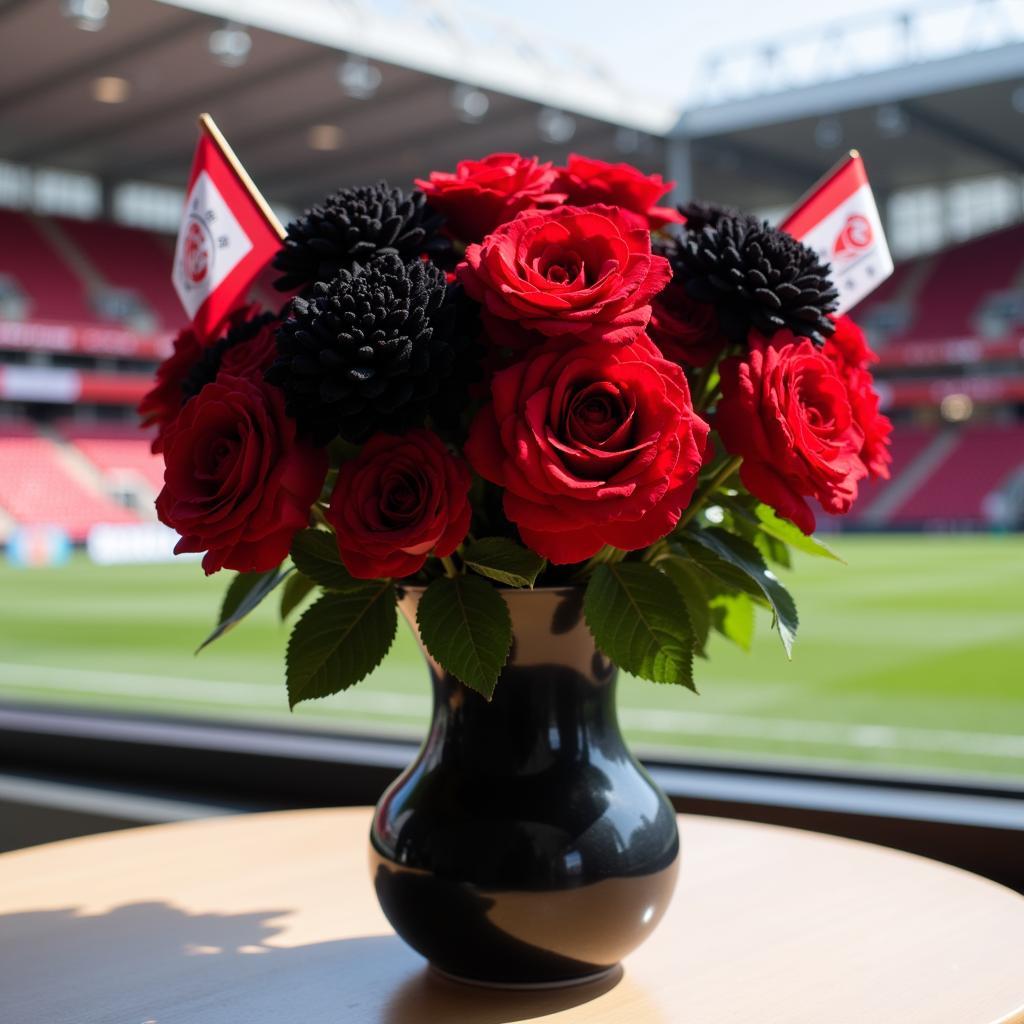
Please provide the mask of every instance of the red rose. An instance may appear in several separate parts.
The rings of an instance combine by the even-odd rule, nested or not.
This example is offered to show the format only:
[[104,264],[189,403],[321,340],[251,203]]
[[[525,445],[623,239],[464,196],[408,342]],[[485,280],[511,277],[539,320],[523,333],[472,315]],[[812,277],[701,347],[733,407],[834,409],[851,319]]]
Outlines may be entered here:
[[641,549],[670,532],[693,494],[708,438],[708,425],[694,412],[685,376],[679,366],[666,360],[644,336],[625,345],[596,342],[582,345],[572,339],[554,339],[531,350],[522,361],[496,374],[492,384],[493,401],[476,416],[464,451],[474,469],[484,478],[505,488],[503,508],[527,545],[557,565],[582,561],[607,544],[626,550]]
[[466,242],[476,242],[524,209],[561,203],[565,195],[554,194],[553,186],[557,173],[550,163],[541,163],[534,157],[528,158],[512,153],[497,153],[479,160],[468,160],[458,163],[455,173],[432,171],[427,180],[417,179],[416,184],[426,195],[430,204],[447,218],[447,227],[454,236]]
[[538,335],[554,336],[570,334],[582,340],[626,342],[640,335],[651,317],[650,299],[669,282],[671,271],[667,260],[651,252],[650,234],[616,207],[596,206],[585,209],[566,206],[547,211],[527,211],[497,229],[479,245],[470,245],[457,272],[469,295],[484,306],[481,313],[486,333],[499,345],[521,350],[542,340]]
[[352,576],[362,579],[409,576],[421,568],[429,555],[449,556],[464,539],[469,529],[471,510],[468,498],[471,477],[466,464],[449,453],[440,440],[427,429],[415,429],[402,436],[378,434],[370,439],[355,458],[341,465],[327,516],[336,533],[341,559]]
[[174,553],[206,551],[202,566],[208,575],[224,567],[244,572],[266,571],[277,566],[288,553],[293,535],[308,524],[310,508],[319,495],[327,472],[327,453],[295,438],[296,424],[286,416],[282,392],[258,378],[221,375],[184,406],[164,436],[165,484],[156,501],[158,517],[182,536]]
[[864,332],[849,316],[843,315],[833,318],[836,330],[825,342],[824,351],[840,365],[852,368],[865,368],[871,364],[878,362],[879,357],[868,345]]
[[666,182],[657,174],[647,176],[631,165],[624,163],[614,164],[574,154],[570,154],[566,167],[561,169],[556,182],[556,190],[568,194],[567,202],[579,206],[585,206],[597,203],[618,206],[642,219],[643,225],[654,231],[668,223],[684,223],[684,217],[674,209],[655,205],[658,200],[674,187],[674,182]]
[[[172,354],[160,364],[156,372],[156,384],[143,398],[137,409],[143,428],[156,425],[157,434],[152,443],[152,452],[157,453],[163,450],[163,433],[177,416],[183,404],[191,395],[186,388],[190,384],[196,384],[195,375],[206,373],[199,368],[204,359],[210,362],[208,369],[211,379],[216,372],[217,365],[224,365],[223,359],[218,362],[218,346],[223,346],[231,333],[243,328],[243,324],[259,315],[259,306],[254,304],[238,308],[229,316],[225,326],[227,335],[214,342],[205,345],[191,327],[183,328],[174,339]],[[246,340],[232,358],[230,366],[250,369],[268,354],[267,345],[273,350],[273,329],[267,334],[262,331],[250,341]],[[233,374],[243,375],[238,369],[229,369]],[[249,344],[256,344],[256,349],[248,350]],[[271,351],[269,357],[272,362],[274,355]]]
[[252,336],[227,346],[220,359],[218,373],[234,376],[262,376],[263,372],[273,363],[277,356],[276,341],[276,332],[280,324],[278,320],[274,319],[260,325]]
[[174,339],[172,353],[157,368],[155,385],[142,399],[137,409],[143,429],[155,425],[157,432],[151,446],[155,454],[163,450],[163,433],[176,417],[182,406],[183,396],[182,386],[189,372],[199,360],[203,352],[203,345],[192,328],[183,328]]
[[845,384],[833,361],[810,342],[784,330],[777,332],[770,344],[755,332],[751,339],[751,351],[746,358],[728,358],[720,366],[722,394],[714,421],[727,452],[743,457],[739,477],[750,492],[809,535],[815,529],[815,518],[804,497],[815,497],[829,513],[847,513],[857,495],[858,481],[867,474],[859,455],[864,437],[855,419]]
[[652,314],[647,333],[667,358],[682,365],[692,367],[704,367],[715,361],[728,345],[728,341],[720,329],[716,312],[713,304],[698,302],[689,296],[682,281],[675,278],[652,302]]
[[860,456],[872,477],[889,479],[891,461],[890,438],[893,428],[891,421],[879,411],[879,397],[874,388],[874,379],[867,365],[878,361],[878,356],[868,345],[863,332],[857,324],[846,315],[835,319],[836,331],[826,342],[824,351],[836,364],[845,382],[854,418],[863,433],[864,440]]

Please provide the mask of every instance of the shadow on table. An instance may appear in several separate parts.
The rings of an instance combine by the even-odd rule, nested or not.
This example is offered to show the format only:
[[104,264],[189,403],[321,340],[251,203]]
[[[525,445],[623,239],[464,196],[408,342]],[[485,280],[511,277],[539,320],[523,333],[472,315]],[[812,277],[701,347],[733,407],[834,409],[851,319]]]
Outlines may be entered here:
[[621,972],[599,982],[568,989],[518,992],[474,989],[436,977],[395,935],[364,936],[283,948],[265,944],[284,929],[287,912],[270,910],[244,914],[190,913],[164,902],[126,904],[103,914],[87,915],[72,907],[0,916],[0,987],[3,1024],[121,1024],[238,1024],[245,1021],[302,1021],[306,1024],[498,1024],[548,1015],[595,999],[619,983]]

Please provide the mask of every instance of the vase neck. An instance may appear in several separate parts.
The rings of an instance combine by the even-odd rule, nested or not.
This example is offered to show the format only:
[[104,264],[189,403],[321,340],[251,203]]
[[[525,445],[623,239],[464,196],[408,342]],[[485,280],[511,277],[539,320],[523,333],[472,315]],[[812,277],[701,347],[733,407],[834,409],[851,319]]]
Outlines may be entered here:
[[[424,650],[434,689],[434,712],[428,746],[442,747],[454,743],[490,762],[507,756],[521,767],[526,760],[539,764],[561,759],[576,759],[598,744],[611,757],[620,747],[625,755],[615,710],[616,667],[598,651],[582,616],[582,591],[572,588],[531,591],[503,591],[512,618],[513,642],[507,664],[501,672],[491,702],[453,678]],[[400,604],[404,615],[415,630],[416,591],[406,591]]]

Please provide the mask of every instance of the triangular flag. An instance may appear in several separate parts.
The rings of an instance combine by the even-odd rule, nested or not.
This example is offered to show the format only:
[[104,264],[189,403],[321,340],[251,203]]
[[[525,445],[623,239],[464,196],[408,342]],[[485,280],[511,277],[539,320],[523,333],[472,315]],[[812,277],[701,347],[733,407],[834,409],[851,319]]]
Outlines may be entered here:
[[852,151],[803,198],[781,224],[781,228],[815,251],[823,263],[831,265],[832,278],[839,293],[838,313],[845,313],[892,274],[894,267],[872,191],[859,153]]
[[205,340],[212,339],[227,316],[238,306],[252,282],[280,248],[284,230],[208,114],[199,117],[201,131],[187,188],[187,196],[175,251],[172,282],[197,334]]

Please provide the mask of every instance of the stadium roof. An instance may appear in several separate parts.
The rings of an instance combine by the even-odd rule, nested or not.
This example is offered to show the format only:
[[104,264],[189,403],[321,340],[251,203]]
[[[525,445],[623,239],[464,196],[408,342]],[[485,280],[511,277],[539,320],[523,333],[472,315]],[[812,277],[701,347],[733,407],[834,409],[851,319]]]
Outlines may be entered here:
[[[780,81],[780,47],[760,47],[753,56],[753,80],[774,88],[716,97],[683,113],[631,95],[591,57],[481,14],[461,19],[452,0],[113,0],[101,31],[83,31],[55,4],[0,0],[0,30],[5,58],[0,64],[0,160],[88,172],[106,181],[144,180],[182,187],[195,143],[195,114],[209,109],[268,198],[284,205],[305,205],[333,187],[386,177],[398,183],[486,152],[515,149],[561,160],[570,149],[671,174],[690,192],[755,208],[789,203],[852,145],[863,151],[877,192],[1004,171],[1024,172],[1024,42],[989,35],[968,53],[908,55],[900,64],[865,69],[846,61],[829,80]],[[232,33],[240,33],[252,48],[232,61]],[[816,48],[838,45],[834,30],[823,30]],[[215,56],[215,37],[227,29],[227,52]],[[64,11],[84,5],[65,0]],[[795,52],[793,66],[808,66]],[[908,41],[914,25],[903,20]]]
[[[512,148],[558,158],[574,147],[607,159],[629,159],[652,170],[664,167],[663,144],[650,133],[668,131],[675,111],[627,101],[612,77],[579,54],[557,52],[489,25],[491,38],[474,38],[441,19],[379,13],[394,4],[301,0],[292,3],[222,0],[113,2],[102,31],[82,31],[53,4],[0,0],[0,31],[6,60],[0,63],[0,159],[88,172],[110,180],[136,179],[182,185],[196,137],[195,115],[209,109],[268,198],[284,203],[301,204],[335,186],[386,177],[405,182],[432,169],[450,169],[459,158]],[[240,66],[226,66],[211,55],[211,36],[235,15],[244,22],[252,49]],[[381,77],[367,98],[358,98],[360,82],[341,84],[345,60],[371,58]],[[97,80],[112,77],[128,81],[120,102],[96,102]],[[336,126],[318,137],[338,148],[311,149],[311,129],[318,124]]]

